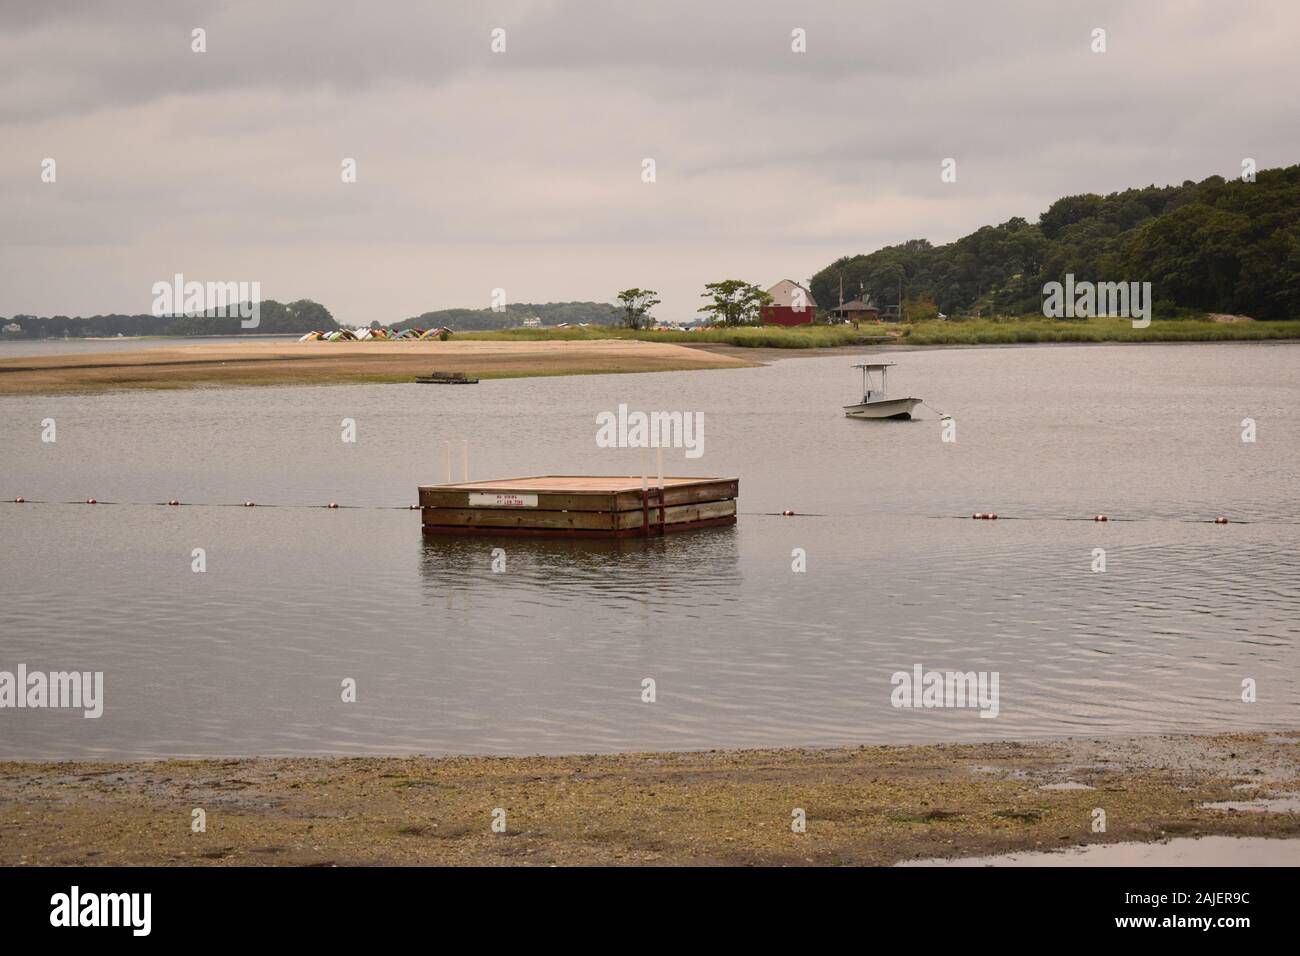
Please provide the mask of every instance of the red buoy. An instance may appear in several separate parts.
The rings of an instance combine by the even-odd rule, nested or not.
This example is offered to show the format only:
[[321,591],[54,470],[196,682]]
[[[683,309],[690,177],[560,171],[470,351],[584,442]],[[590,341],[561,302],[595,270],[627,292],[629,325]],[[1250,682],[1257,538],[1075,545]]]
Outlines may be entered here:
[[1214,519],[1214,524],[1225,524],[1229,523],[1229,519],[1224,516],[1219,516]]
[[15,504],[16,503],[24,503],[25,499],[22,497],[18,497],[14,499]]
[[327,507],[330,509],[336,509],[339,507],[337,503],[333,502],[330,502]]
[[988,518],[992,520],[997,520],[998,518],[998,514],[996,513],[989,513]]
[[781,514],[784,516],[794,516],[795,512],[791,510],[784,510]]
[[255,503],[252,501],[246,501],[244,504],[245,507],[255,507]]
[[86,499],[86,503],[89,504],[93,505],[97,503],[96,499],[92,498]]
[[167,502],[168,506],[177,506],[181,503],[176,499],[172,499]]
[[1099,514],[1095,515],[1093,520],[1099,522],[1105,522],[1109,520],[1106,515]]

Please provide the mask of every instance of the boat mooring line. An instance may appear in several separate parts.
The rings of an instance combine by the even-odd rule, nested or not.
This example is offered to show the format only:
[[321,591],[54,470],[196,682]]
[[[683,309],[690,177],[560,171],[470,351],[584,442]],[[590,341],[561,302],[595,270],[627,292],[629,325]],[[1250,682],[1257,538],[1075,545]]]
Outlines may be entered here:
[[919,403],[939,415],[941,420],[952,418],[950,414],[942,412],[933,406],[921,399]]

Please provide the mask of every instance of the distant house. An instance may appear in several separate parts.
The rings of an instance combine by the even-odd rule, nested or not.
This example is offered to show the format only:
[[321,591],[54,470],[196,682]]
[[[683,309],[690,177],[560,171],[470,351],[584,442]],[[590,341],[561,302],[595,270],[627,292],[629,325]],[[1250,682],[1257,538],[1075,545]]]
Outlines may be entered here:
[[829,316],[840,320],[856,323],[864,321],[879,321],[881,310],[868,299],[864,300],[852,300],[827,309],[826,311]]
[[816,314],[817,304],[810,291],[792,280],[785,279],[766,291],[772,298],[772,303],[761,308],[761,319],[763,323],[790,326],[813,323]]
[[3,327],[3,332],[13,334],[19,334],[23,331],[21,326],[18,323],[10,322]]
[[533,316],[531,317],[527,317],[523,319],[522,326],[526,328],[540,328],[542,325],[541,317]]

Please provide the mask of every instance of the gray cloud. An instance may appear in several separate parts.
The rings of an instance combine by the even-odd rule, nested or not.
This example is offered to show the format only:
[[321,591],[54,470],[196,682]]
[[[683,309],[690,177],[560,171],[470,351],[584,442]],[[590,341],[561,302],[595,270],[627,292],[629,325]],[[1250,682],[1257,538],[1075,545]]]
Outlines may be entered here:
[[[9,5],[0,14],[0,314],[145,310],[152,283],[179,270],[196,278],[257,279],[268,297],[317,297],[345,321],[395,320],[435,306],[482,305],[498,285],[514,300],[600,298],[632,283],[662,290],[665,317],[689,316],[702,283],[733,274],[766,284],[807,276],[833,258],[916,237],[943,241],[1017,214],[1031,219],[1058,195],[1233,174],[1247,155],[1266,167],[1298,161],[1300,138],[1288,101],[1300,75],[1293,51],[1300,12],[1283,0],[1236,9],[1208,3],[660,3],[651,5],[587,2],[321,4],[282,0],[273,4],[229,2]],[[357,158],[360,182],[344,186],[337,175],[342,157]],[[506,28],[508,53],[489,52],[489,30]],[[938,163],[957,158],[958,183],[941,184]],[[58,184],[40,183],[40,161],[58,160]],[[1092,28],[1107,29],[1108,53],[1089,52]],[[189,52],[193,27],[207,29],[208,53]],[[790,52],[790,30],[807,30],[808,53]],[[641,158],[657,160],[658,182],[640,182]]]

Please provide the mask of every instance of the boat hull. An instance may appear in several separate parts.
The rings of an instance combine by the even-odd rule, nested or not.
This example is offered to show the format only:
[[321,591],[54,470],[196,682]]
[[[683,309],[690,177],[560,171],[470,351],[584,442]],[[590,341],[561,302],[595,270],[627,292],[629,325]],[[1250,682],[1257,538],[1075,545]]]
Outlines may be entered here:
[[914,398],[897,398],[856,404],[843,407],[846,417],[861,419],[910,419],[912,410],[922,401]]

